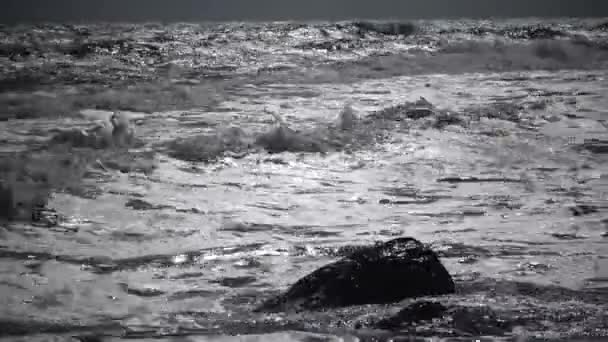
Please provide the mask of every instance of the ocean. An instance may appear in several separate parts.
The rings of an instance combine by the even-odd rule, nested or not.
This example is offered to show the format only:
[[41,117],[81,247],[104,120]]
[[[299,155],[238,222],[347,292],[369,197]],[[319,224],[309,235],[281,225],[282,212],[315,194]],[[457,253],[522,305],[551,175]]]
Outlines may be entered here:
[[[50,184],[47,207],[60,217],[53,224],[16,220],[0,224],[0,341],[402,341],[539,340],[602,341],[608,337],[608,19],[525,19],[481,20],[286,22],[26,24],[0,27],[0,152],[4,171],[10,158],[43,159],[36,167],[48,176],[32,184]],[[455,309],[458,314],[383,330],[376,324],[418,299],[294,313],[259,313],[253,309],[312,271],[347,254],[349,249],[402,236],[414,237],[434,249],[456,283],[456,294],[425,298]],[[127,113],[140,143],[120,152],[78,145],[66,137],[56,151],[52,137],[67,130],[88,129],[117,111]],[[272,134],[268,145],[254,147],[255,138],[278,126],[307,139],[283,149]],[[57,152],[69,159],[86,160],[86,171],[72,174],[55,165]],[[334,128],[344,111],[353,113],[353,127]],[[27,197],[26,189],[17,187],[16,194]],[[0,180],[8,184],[8,170]]]

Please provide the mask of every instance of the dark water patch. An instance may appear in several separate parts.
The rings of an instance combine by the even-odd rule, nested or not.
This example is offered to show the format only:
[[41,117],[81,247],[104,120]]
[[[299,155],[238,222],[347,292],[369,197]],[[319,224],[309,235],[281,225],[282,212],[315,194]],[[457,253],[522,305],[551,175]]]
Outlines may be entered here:
[[[578,115],[570,113],[564,113],[563,115],[568,118],[571,119],[585,119],[585,117],[583,116]],[[578,109],[579,112],[583,112],[587,111],[583,108],[584,109]]]
[[283,234],[288,234],[301,237],[325,237],[340,236],[342,232],[332,231],[330,227],[308,226],[303,225],[291,226],[271,224],[247,223],[235,223],[221,228],[222,231],[229,231],[243,233],[271,232]]
[[435,218],[461,217],[471,217],[484,216],[488,213],[486,211],[480,210],[464,209],[466,210],[459,210],[448,212],[431,213],[419,212],[409,213],[410,215],[415,216],[423,216]]
[[94,325],[76,324],[64,322],[45,322],[28,319],[27,322],[16,320],[4,319],[0,321],[0,336],[6,337],[9,336],[22,336],[38,334],[51,334],[74,333],[81,333],[86,332],[94,334],[98,336],[106,336],[113,333],[117,335],[121,334],[123,330],[122,326],[118,323],[112,322]]
[[[503,44],[473,41],[450,44],[442,48],[438,52],[426,53],[420,53],[412,55],[392,54],[364,57],[354,61],[340,61],[330,66],[319,67],[319,71],[313,75],[309,74],[297,76],[301,82],[339,82],[394,77],[404,75],[416,75],[436,73],[453,74],[484,72],[498,72],[528,70],[552,70],[595,69],[604,67],[608,51],[599,46],[583,44],[568,40],[536,40],[532,42]],[[322,71],[327,68],[331,73]]]
[[202,168],[194,164],[191,165],[178,167],[178,170],[186,173],[195,174],[201,174],[205,172],[206,171]]
[[533,256],[563,256],[560,252],[555,251],[541,250],[530,249],[530,246],[506,245],[499,246],[494,246],[492,249],[492,256],[503,257],[510,257]]
[[599,154],[607,154],[608,152],[608,140],[592,139],[585,139],[584,143],[579,145],[576,145],[576,148],[580,150],[586,150],[592,153]]
[[0,282],[0,286],[5,286],[16,289],[21,290],[27,290],[27,288],[19,284],[4,280],[1,280]]
[[116,195],[127,196],[134,198],[143,198],[144,196],[143,194],[132,192],[126,192],[118,190],[108,190],[107,193],[112,195]]
[[140,297],[158,297],[166,293],[159,289],[151,287],[137,287],[124,283],[120,283],[120,287],[128,294]]
[[532,170],[543,172],[548,172],[546,173],[554,172],[560,170],[560,168],[558,167],[534,167],[536,168],[532,168]]
[[525,296],[537,299],[547,303],[561,303],[569,300],[592,304],[605,305],[608,301],[607,293],[600,291],[594,291],[589,289],[581,290],[574,290],[553,285],[543,285],[525,282],[491,279],[487,278],[471,282],[459,283],[457,287],[457,294],[474,294],[479,293],[491,297],[489,298],[504,296]]
[[61,99],[56,97],[31,94],[22,94],[18,93],[4,94],[0,94],[0,121],[11,119],[57,118],[69,116],[74,116],[76,113],[75,109]]
[[465,233],[476,232],[477,230],[478,229],[470,228],[466,228],[462,229],[457,229],[453,230],[445,229],[433,231],[433,233],[438,234],[455,233],[453,234]]
[[84,187],[83,178],[87,165],[87,160],[70,150],[62,149],[52,149],[45,151],[30,151],[0,156],[0,218],[15,220],[31,221],[37,217],[35,213],[45,209],[52,193],[69,190],[75,192]]
[[579,235],[575,233],[550,233],[549,235],[557,239],[562,240],[577,240],[586,239],[589,237]]
[[207,290],[199,289],[193,289],[195,290],[180,291],[173,293],[168,296],[168,300],[173,301],[178,301],[196,298],[200,297],[207,298],[214,297],[218,295],[218,291]]
[[[530,255],[539,256],[560,256],[560,253],[546,250],[538,250],[530,249],[530,246],[509,245],[505,243],[516,242],[509,240],[501,240],[504,244],[493,246],[474,246],[453,242],[448,243],[444,242],[437,242],[432,245],[436,250],[438,255],[441,257],[450,258],[467,258],[471,257],[475,259],[483,258],[500,257],[526,256]],[[545,242],[539,245],[546,245]],[[536,245],[534,244],[526,244],[529,245]]]
[[501,201],[500,200],[496,201],[484,202],[473,205],[475,207],[490,207],[494,209],[503,210],[501,209],[515,210],[520,209],[525,205],[522,203],[516,203],[509,201]]
[[608,22],[604,22],[599,24],[598,24],[592,27],[592,30],[607,31],[608,31]]
[[156,210],[171,209],[175,209],[174,207],[165,205],[154,205],[143,200],[139,199],[130,199],[125,203],[125,207],[130,208],[134,210],[141,210],[139,211],[148,210]]
[[179,138],[168,143],[167,148],[170,156],[177,159],[195,162],[213,162],[225,155],[227,153],[247,153],[253,146],[253,139],[241,129],[236,127],[230,127],[230,128],[218,131],[213,134],[206,134],[183,138]]
[[256,145],[260,146],[270,153],[293,152],[299,152],[322,153],[327,151],[327,147],[319,140],[312,136],[298,132],[284,125],[281,126],[273,129],[257,137],[255,141]]
[[183,126],[193,128],[210,128],[215,127],[219,124],[201,120],[194,120],[188,119],[187,121],[185,120],[180,120],[180,125]]
[[39,252],[0,250],[0,258],[7,258],[21,260],[27,260],[34,259],[42,261],[51,260],[82,266],[83,270],[87,270],[96,273],[103,274],[126,270],[132,270],[144,267],[156,267],[160,268],[177,266],[182,267],[198,264],[200,256],[213,255],[219,256],[251,251],[259,249],[263,244],[248,244],[234,247],[212,248],[195,251],[186,252],[179,255],[165,255],[161,254],[151,255],[146,255],[130,258],[118,259],[114,259],[107,257],[87,257],[63,255],[54,255],[49,253]]
[[332,189],[318,188],[314,188],[312,189],[299,189],[292,192],[292,194],[297,195],[320,194],[337,193],[341,193],[345,192],[341,189]]
[[162,278],[164,278],[174,280],[178,280],[194,278],[199,278],[203,276],[205,274],[202,272],[185,272],[187,273],[182,273],[165,277]]
[[461,243],[454,243],[440,244],[436,243],[435,246],[436,251],[439,257],[446,258],[464,258],[468,257],[481,258],[486,258],[492,256],[492,252],[486,248],[466,245]]
[[276,203],[257,203],[255,204],[249,204],[246,206],[253,207],[263,209],[278,211],[287,211],[295,209],[299,206],[295,205],[292,205],[287,207]]
[[568,210],[570,211],[573,216],[582,216],[594,213],[597,213],[601,207],[595,205],[587,204],[578,204],[575,206],[569,207]]
[[567,188],[561,187],[549,187],[545,190],[549,193],[556,193],[562,196],[569,197],[578,198],[576,199],[581,198],[588,197],[589,195],[589,189],[585,187],[579,186],[572,186]]
[[186,183],[175,182],[173,181],[168,181],[164,179],[160,178],[150,177],[146,177],[146,181],[148,181],[154,183],[166,184],[180,188],[206,188],[210,187],[206,184]]
[[114,239],[120,241],[141,241],[150,240],[159,236],[155,235],[150,235],[142,233],[130,231],[114,230],[111,234]]
[[419,190],[413,186],[404,186],[406,187],[401,187],[381,189],[379,190],[383,190],[383,193],[389,196],[398,197],[415,197],[419,194]]
[[442,198],[446,198],[445,197],[437,196],[417,196],[417,198],[412,200],[401,200],[381,199],[379,200],[379,204],[390,205],[409,205],[416,204],[420,205],[429,204],[436,202]]
[[357,22],[353,22],[352,25],[358,29],[358,34],[363,35],[367,33],[377,33],[385,35],[398,35],[407,36],[412,34],[416,31],[416,27],[413,23],[401,22],[380,22],[362,21]]
[[437,182],[458,183],[478,183],[489,182],[512,183],[516,183],[523,182],[519,179],[499,177],[484,178],[476,177],[445,177],[437,179]]
[[239,277],[225,277],[221,278],[211,281],[211,283],[216,283],[222,286],[226,287],[235,288],[239,288],[247,286],[251,286],[251,284],[257,281],[257,278],[252,276],[243,276]]

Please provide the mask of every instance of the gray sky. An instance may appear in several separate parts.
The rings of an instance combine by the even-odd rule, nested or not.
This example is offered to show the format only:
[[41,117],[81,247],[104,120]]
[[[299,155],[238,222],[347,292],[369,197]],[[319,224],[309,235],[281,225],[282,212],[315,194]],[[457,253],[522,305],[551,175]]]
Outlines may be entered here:
[[218,20],[255,20],[324,19],[337,20],[355,18],[405,18],[480,17],[518,17],[541,16],[561,17],[580,16],[599,16],[608,17],[608,0],[0,0],[0,23],[10,23],[28,21],[191,21]]

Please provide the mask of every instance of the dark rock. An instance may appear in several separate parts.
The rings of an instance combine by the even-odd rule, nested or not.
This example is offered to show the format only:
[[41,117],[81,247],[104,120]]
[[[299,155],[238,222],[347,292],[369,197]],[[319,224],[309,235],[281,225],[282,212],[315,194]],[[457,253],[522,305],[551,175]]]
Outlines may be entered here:
[[429,321],[435,318],[441,318],[447,309],[445,306],[438,302],[422,301],[412,304],[398,312],[396,315],[378,322],[377,326],[382,329],[387,329],[389,330],[397,328],[405,323],[409,324],[422,321]]
[[285,293],[262,304],[256,311],[309,310],[357,305],[392,303],[406,298],[453,293],[455,289],[452,278],[433,251],[417,240],[409,237],[393,239],[387,242],[361,248],[338,261],[325,266],[300,279]]

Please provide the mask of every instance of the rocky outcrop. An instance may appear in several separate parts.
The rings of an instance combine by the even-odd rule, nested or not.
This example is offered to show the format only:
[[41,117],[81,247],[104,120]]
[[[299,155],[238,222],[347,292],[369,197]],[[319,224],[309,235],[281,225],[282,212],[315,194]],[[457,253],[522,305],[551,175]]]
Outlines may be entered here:
[[263,303],[257,310],[262,311],[314,310],[327,308],[369,304],[378,304],[398,302],[406,298],[453,293],[455,289],[453,280],[434,252],[416,239],[405,237],[358,249],[340,260],[325,266],[300,279],[285,293]]

